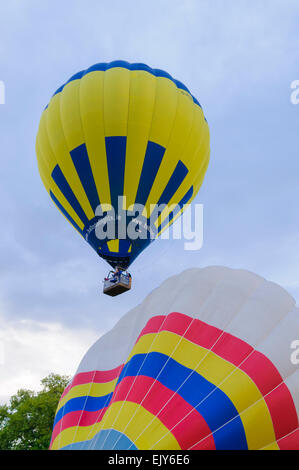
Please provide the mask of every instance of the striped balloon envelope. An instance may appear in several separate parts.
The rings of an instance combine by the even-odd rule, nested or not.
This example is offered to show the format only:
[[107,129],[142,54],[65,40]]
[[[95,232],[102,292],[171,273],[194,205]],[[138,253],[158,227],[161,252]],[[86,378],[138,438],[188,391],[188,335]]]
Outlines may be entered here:
[[299,310],[291,296],[279,286],[249,272],[221,267],[211,267],[202,269],[191,269],[169,279],[156,289],[137,307],[122,317],[113,329],[99,339],[86,354],[72,380],[66,388],[60,400],[55,419],[51,443],[51,449],[273,449],[299,449],[298,415],[299,411],[299,350],[291,349],[298,343],[299,321]]
[[[200,104],[185,86],[160,69],[153,69],[144,64],[132,64],[122,61],[115,61],[110,63],[100,63],[76,74],[55,92],[41,117],[36,143],[39,172],[45,187],[56,206],[73,226],[102,258],[114,267],[118,266],[126,269],[143,250],[161,233],[169,227],[196,195],[201,185],[208,165],[210,152],[209,129]],[[104,223],[115,221],[114,230],[107,235],[101,231],[101,237],[95,228]],[[137,230],[132,234],[126,229],[135,222]],[[110,218],[107,207],[112,207],[113,213]],[[134,237],[141,230],[144,236]]]

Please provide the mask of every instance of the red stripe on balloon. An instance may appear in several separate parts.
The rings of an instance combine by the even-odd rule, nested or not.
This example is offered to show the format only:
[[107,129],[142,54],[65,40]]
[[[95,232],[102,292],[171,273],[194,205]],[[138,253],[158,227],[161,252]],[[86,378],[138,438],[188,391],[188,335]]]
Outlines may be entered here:
[[244,371],[253,381],[263,396],[268,407],[271,417],[275,433],[276,439],[280,438],[294,430],[298,425],[298,416],[292,396],[275,366],[273,364],[267,357],[258,351],[254,351],[240,366],[240,369]]
[[229,333],[223,332],[223,333],[212,349],[213,352],[222,358],[235,365],[235,366],[239,366],[244,359],[253,351],[253,348],[247,343],[240,339],[235,337]]
[[61,400],[73,387],[90,383],[106,383],[112,381],[117,378],[118,378],[123,368],[123,364],[111,370],[101,371],[92,371],[80,373],[75,376],[72,381],[65,389],[61,397]]
[[153,317],[149,319],[146,325],[141,332],[137,340],[142,336],[151,333],[157,333],[161,331],[168,331],[183,336],[190,341],[207,349],[210,349],[222,333],[221,330],[197,319],[194,319],[186,315],[175,312],[165,316]]
[[288,435],[282,438],[277,442],[281,450],[298,450],[299,448],[299,428],[298,428]]
[[148,321],[145,326],[141,331],[138,337],[137,338],[136,343],[137,343],[140,337],[146,334],[151,333],[155,333],[159,331],[161,327],[163,322],[166,317],[161,315],[156,315],[158,316],[151,317]]
[[208,436],[201,441],[200,441],[192,447],[192,450],[214,450],[215,448],[214,440],[212,435]]
[[267,404],[270,411],[272,420],[274,427],[276,438],[277,440],[290,433],[295,429],[298,428],[298,419],[296,409],[290,392],[285,384],[281,383],[276,389],[271,391],[265,398]]
[[63,421],[57,422],[53,430],[52,435],[50,447],[51,447],[54,441],[59,434],[64,430],[68,428],[76,426],[80,426],[80,427],[93,425],[101,421],[104,414],[107,408],[106,406],[100,410],[94,411],[92,412],[83,410],[79,410],[70,412],[63,416]]
[[282,382],[282,378],[278,371],[271,361],[263,354],[256,350],[240,365],[240,369],[244,371],[254,382],[262,394],[265,395],[278,386]]
[[253,349],[250,345],[238,338],[198,319],[194,319],[186,315],[175,312],[165,316],[152,317],[147,323],[141,332],[137,340],[142,336],[151,333],[156,333],[164,331],[168,331],[176,334],[206,349],[211,350],[224,359],[238,366],[250,353]]

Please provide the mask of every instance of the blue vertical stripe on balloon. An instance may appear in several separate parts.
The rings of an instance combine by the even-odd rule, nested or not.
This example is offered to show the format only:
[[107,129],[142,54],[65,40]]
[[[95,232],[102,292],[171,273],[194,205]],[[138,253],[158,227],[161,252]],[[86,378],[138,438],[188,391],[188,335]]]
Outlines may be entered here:
[[85,144],[81,144],[70,152],[71,157],[82,185],[92,208],[95,214],[96,209],[100,203],[98,194],[92,171],[90,164],[88,153]]
[[78,216],[85,225],[88,223],[88,219],[86,215],[76,197],[58,165],[56,165],[51,175],[54,181],[64,196]]
[[[179,161],[166,186],[163,192],[158,201],[157,205],[168,204],[180,186],[186,176],[188,172],[188,170],[186,166],[180,161]],[[157,215],[156,219],[159,217],[159,213],[157,211]],[[151,221],[154,222],[155,218]]]
[[213,437],[215,444],[216,450],[248,450],[248,446],[246,436],[241,418],[238,414],[237,416],[218,429],[213,433]]
[[165,148],[160,145],[150,141],[148,141],[147,147],[144,160],[141,174],[138,187],[135,203],[145,205],[149,195],[158,171],[163,158],[165,152]]
[[69,215],[61,204],[52,192],[50,189],[50,196],[53,201],[55,204],[69,221],[74,227],[75,228],[83,235],[83,233],[79,226],[77,225],[70,215]]
[[180,210],[183,209],[183,206],[188,203],[188,202],[191,198],[193,194],[193,186],[191,186],[191,187],[184,196],[173,211],[169,214],[168,218],[164,219],[164,220],[161,225],[158,226],[158,230],[159,232],[169,223],[170,223]]
[[110,252],[107,242],[105,242],[100,246],[101,250],[101,253],[104,254],[110,254]]
[[67,401],[58,411],[55,417],[54,423],[53,427],[66,415],[71,412],[78,411],[82,410],[91,412],[98,411],[109,405],[111,399],[113,394],[110,393],[103,396],[96,397],[88,395],[84,396],[75,397]]
[[102,450],[107,449],[120,450],[124,450],[128,449],[133,450],[138,450],[135,444],[124,434],[114,429],[109,428],[104,430],[99,431],[92,439],[84,441],[74,442],[60,449],[65,450]]
[[97,442],[96,445],[91,447],[93,449],[100,449],[107,450],[111,449],[116,450],[128,450],[126,449],[134,450],[138,450],[134,442],[130,439],[123,433],[114,429],[107,429],[100,431],[101,441]]
[[158,202],[158,204],[168,204],[176,192],[179,188],[184,179],[188,173],[188,169],[187,168],[183,163],[182,161],[179,161],[166,186]]
[[126,149],[126,137],[120,136],[114,136],[110,137],[105,137],[106,151],[109,182],[110,186],[111,204],[117,212],[118,202],[118,196],[123,196],[124,182],[125,161]]
[[132,241],[124,239],[120,239],[119,242],[119,254],[122,255],[127,255]]

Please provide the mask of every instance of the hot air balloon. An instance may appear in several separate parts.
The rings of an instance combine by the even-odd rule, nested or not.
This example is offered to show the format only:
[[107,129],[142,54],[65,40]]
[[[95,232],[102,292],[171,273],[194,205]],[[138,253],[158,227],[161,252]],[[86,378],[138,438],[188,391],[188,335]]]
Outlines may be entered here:
[[293,298],[281,287],[247,271],[220,267],[210,267],[199,269],[190,269],[168,279],[139,305],[122,317],[115,327],[96,342],[83,358],[76,373],[61,397],[55,419],[51,443],[51,449],[157,449],[170,450],[187,449],[191,450],[208,449],[242,450],[249,449],[299,449],[299,361],[292,360],[292,346],[299,331],[299,310]]
[[[202,183],[209,162],[209,129],[200,104],[184,85],[164,71],[151,68],[144,64],[116,61],[109,63],[100,63],[76,74],[55,92],[42,115],[36,141],[36,150],[40,176],[53,202],[73,226],[101,257],[119,271],[119,278],[108,276],[106,280],[108,292],[116,280],[119,286],[111,295],[117,294],[129,288],[130,280],[124,272],[144,249],[176,220],[196,195]],[[161,212],[155,211],[154,207],[162,208]]]

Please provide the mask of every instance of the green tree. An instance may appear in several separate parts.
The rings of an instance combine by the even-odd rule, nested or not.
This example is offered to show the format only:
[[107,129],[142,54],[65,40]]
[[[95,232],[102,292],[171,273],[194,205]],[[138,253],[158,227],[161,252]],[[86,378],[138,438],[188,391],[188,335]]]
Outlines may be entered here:
[[15,395],[11,397],[9,404],[0,406],[0,450],[41,450],[48,449],[50,441],[55,414],[59,399],[70,378],[66,376],[61,376],[57,374],[51,374],[42,380],[41,379],[42,391],[36,392],[30,390],[20,389]]

